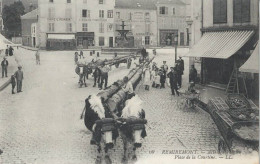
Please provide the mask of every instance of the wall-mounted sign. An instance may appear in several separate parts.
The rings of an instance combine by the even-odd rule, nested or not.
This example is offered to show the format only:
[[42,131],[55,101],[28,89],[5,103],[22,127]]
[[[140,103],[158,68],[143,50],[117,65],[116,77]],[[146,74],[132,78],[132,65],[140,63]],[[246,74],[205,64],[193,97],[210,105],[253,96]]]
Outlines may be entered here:
[[49,21],[71,21],[73,19],[69,18],[48,18]]

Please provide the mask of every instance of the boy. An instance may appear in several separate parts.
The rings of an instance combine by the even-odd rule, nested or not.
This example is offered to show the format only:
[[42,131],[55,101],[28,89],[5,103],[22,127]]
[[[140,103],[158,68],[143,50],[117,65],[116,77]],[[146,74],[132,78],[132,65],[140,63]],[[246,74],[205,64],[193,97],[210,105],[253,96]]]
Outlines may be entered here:
[[12,75],[11,78],[12,92],[12,94],[15,94],[14,90],[16,85],[15,75]]

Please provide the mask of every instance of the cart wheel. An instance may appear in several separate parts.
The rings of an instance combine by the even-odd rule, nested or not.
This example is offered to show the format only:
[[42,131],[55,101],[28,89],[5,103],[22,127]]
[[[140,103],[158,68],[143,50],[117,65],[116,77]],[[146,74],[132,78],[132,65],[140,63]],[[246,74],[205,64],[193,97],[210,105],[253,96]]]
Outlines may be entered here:
[[225,153],[224,154],[227,152],[227,148],[225,143],[224,143],[223,139],[221,139],[218,144],[218,152],[221,154]]
[[131,66],[131,59],[128,59],[127,62],[127,68],[128,70]]
[[117,69],[119,67],[119,63],[116,63],[115,66]]

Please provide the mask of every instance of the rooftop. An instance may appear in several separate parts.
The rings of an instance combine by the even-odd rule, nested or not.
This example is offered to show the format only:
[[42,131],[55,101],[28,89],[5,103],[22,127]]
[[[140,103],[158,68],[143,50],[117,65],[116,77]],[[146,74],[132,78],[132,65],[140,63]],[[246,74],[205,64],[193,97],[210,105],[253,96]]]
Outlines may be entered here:
[[37,19],[38,11],[38,9],[36,9],[32,11],[25,14],[26,15],[21,16],[21,19]]

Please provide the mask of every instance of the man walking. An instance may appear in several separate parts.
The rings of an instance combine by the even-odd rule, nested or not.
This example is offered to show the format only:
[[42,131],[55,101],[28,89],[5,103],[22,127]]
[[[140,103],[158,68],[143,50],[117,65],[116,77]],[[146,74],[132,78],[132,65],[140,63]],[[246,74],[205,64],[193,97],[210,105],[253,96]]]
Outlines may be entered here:
[[2,77],[3,79],[5,74],[5,77],[9,77],[7,75],[7,68],[9,63],[8,62],[6,59],[6,57],[4,57],[2,63],[1,61],[2,71]]
[[100,69],[101,73],[101,78],[100,91],[102,88],[104,83],[104,89],[108,88],[107,87],[108,77],[108,73],[110,70],[110,69],[107,65],[106,67],[104,62],[103,62]]
[[177,76],[178,76],[177,74],[176,67],[174,68],[172,67],[170,68],[171,70],[167,75],[169,79],[171,88],[172,95],[175,95],[175,91],[178,97],[179,95],[179,94],[177,86]]
[[17,83],[17,93],[22,92],[22,81],[24,77],[23,76],[23,71],[21,70],[22,68],[22,66],[18,66],[18,69],[15,73],[15,75]]

